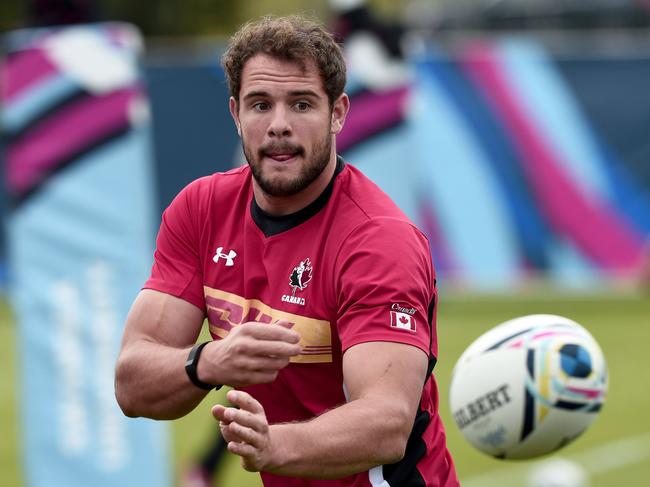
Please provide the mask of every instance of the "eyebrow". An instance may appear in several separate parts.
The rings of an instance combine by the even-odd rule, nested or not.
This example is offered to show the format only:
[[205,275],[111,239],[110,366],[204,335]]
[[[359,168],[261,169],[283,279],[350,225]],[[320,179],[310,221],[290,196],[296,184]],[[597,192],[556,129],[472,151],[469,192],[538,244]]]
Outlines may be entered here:
[[[316,92],[312,90],[295,90],[288,92],[288,95],[292,97],[300,96],[304,96],[316,98],[320,98]],[[255,90],[257,91],[252,91],[244,95],[243,99],[246,100],[251,98],[260,97],[268,97],[270,96],[269,92],[261,90]]]
[[289,96],[307,96],[317,98],[319,98],[319,95],[315,92],[311,90],[294,90],[296,91],[291,91],[289,92]]
[[246,94],[243,98],[244,99],[248,99],[256,97],[268,97],[269,93],[265,91],[261,91],[259,90],[257,91],[252,91]]

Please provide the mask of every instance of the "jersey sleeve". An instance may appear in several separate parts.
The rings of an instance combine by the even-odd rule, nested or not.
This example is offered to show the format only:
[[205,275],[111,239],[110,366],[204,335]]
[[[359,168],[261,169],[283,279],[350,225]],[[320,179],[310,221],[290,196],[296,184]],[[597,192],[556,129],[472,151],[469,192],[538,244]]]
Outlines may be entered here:
[[398,342],[413,345],[423,350],[428,356],[437,355],[437,344],[435,328],[435,303],[436,297],[435,278],[428,241],[420,231],[409,222],[392,218],[369,220],[356,228],[342,245],[337,258],[337,288],[338,310],[337,325],[343,352],[356,344],[373,341]]
[[164,212],[156,241],[156,247],[151,275],[143,287],[167,293],[185,300],[205,311],[202,271],[199,242],[200,230],[198,225],[200,210],[199,180],[189,185],[180,192]]

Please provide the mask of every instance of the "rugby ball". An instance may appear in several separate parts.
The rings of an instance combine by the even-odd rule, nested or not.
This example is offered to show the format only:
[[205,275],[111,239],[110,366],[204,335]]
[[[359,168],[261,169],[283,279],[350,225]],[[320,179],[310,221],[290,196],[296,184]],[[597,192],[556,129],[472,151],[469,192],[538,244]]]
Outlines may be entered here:
[[568,444],[583,433],[595,419],[602,407],[607,393],[608,381],[607,367],[601,348],[589,332],[576,322],[562,316],[538,314],[520,317],[503,323],[486,332],[469,345],[457,362],[452,373],[449,399],[454,420],[465,438],[480,451],[497,458],[508,459],[529,459],[553,452]]

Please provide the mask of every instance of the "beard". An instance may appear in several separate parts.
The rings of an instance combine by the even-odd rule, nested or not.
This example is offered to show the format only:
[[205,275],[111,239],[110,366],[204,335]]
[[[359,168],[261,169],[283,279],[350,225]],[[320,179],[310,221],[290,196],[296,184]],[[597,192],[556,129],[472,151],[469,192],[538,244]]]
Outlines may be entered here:
[[278,197],[285,197],[294,195],[301,192],[317,179],[325,169],[329,163],[332,145],[331,135],[328,131],[323,138],[315,144],[312,158],[301,166],[299,174],[292,178],[282,176],[282,174],[270,177],[266,174],[262,166],[262,161],[267,153],[290,153],[304,157],[306,152],[303,147],[285,142],[276,142],[264,145],[255,153],[247,146],[242,135],[242,146],[247,161],[251,169],[253,176],[260,187],[267,195]]

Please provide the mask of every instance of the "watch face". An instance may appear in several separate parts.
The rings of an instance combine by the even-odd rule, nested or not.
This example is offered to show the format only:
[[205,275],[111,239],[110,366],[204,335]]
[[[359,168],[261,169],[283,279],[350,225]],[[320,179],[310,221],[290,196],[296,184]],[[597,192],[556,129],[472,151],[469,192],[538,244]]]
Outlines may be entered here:
[[190,351],[186,360],[185,365],[186,367],[190,367],[193,366],[196,361],[196,356],[197,346],[195,345]]

